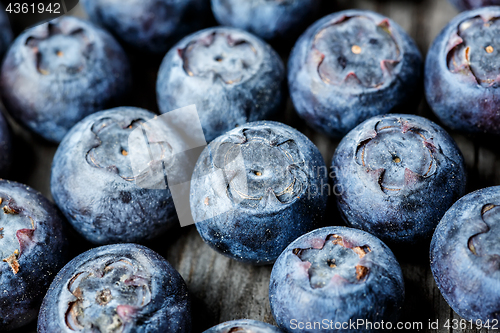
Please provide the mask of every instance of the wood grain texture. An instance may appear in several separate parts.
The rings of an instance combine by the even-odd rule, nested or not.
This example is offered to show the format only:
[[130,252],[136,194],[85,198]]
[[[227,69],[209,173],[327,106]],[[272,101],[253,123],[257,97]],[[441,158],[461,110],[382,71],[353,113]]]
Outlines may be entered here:
[[[274,324],[268,300],[268,286],[271,266],[256,267],[239,263],[214,252],[200,238],[194,226],[178,228],[156,241],[146,244],[166,257],[184,278],[193,297],[193,312],[194,332],[198,332],[223,321],[242,318],[250,318]],[[401,320],[405,322],[422,322],[424,332],[490,332],[486,329],[478,330],[473,329],[459,330],[443,328],[446,320],[460,319],[445,302],[436,286],[430,270],[428,256],[428,243],[418,247],[393,249],[403,269],[407,295]],[[400,24],[416,41],[423,54],[427,51],[433,39],[446,24],[458,12],[445,0],[423,0],[419,1],[389,0],[338,0],[338,9],[359,8],[374,10],[390,17]],[[11,179],[30,185],[51,199],[49,184],[51,160],[57,148],[34,137],[13,123],[16,140],[15,166]],[[469,176],[468,191],[500,184],[500,146],[497,139],[475,138],[456,133],[452,133],[464,155]],[[154,83],[160,59],[154,59],[145,64],[140,55],[132,55],[136,80],[136,88],[132,104],[157,111],[154,97]],[[297,128],[314,141],[328,164],[338,143],[307,128],[294,112],[292,104],[288,101],[287,112],[278,119]],[[328,225],[343,225],[332,199],[324,223]],[[416,113],[436,121],[423,98]],[[439,328],[434,330],[428,329],[428,323],[439,319]],[[89,244],[81,243],[75,248],[77,253],[89,248]],[[18,332],[35,332],[35,324]],[[80,16],[84,15],[80,7],[72,11]]]

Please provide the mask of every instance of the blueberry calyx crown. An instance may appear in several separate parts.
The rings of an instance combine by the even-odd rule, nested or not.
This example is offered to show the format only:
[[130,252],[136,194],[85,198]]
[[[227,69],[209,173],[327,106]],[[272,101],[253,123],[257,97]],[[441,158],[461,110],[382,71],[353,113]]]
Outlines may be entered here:
[[67,285],[67,289],[71,294],[72,300],[69,304],[65,316],[66,327],[74,331],[79,331],[91,328],[96,328],[101,332],[121,332],[123,327],[132,320],[137,312],[151,302],[150,281],[133,259],[123,258],[118,260],[111,260],[102,267],[77,273],[70,280]]
[[166,157],[171,156],[172,151],[170,145],[166,142],[154,142],[154,144],[149,143],[150,136],[155,135],[151,131],[145,132],[144,125],[147,121],[143,119],[135,119],[128,121],[120,121],[110,118],[103,118],[98,120],[91,126],[91,130],[99,142],[99,144],[90,149],[86,155],[86,160],[89,165],[100,169],[104,169],[117,174],[123,179],[127,181],[141,180],[141,177],[146,177],[149,175],[136,171],[140,174],[135,175],[129,159],[129,137],[132,132],[142,127],[144,135],[143,138],[147,144],[148,149],[144,151],[136,152],[136,154],[144,154],[144,156],[134,156],[136,159],[148,161],[163,161]]
[[305,163],[299,150],[298,145],[294,140],[267,127],[259,128],[244,128],[236,135],[232,135],[229,140],[219,143],[215,143],[213,163],[216,168],[223,171],[227,188],[226,193],[232,202],[248,208],[264,207],[273,203],[278,205],[291,203],[307,189],[308,179],[307,175],[304,171]]
[[447,49],[447,65],[450,72],[455,74],[459,74],[467,78],[472,80],[477,84],[483,87],[499,86],[500,82],[500,20],[497,18],[490,18],[479,16],[463,20],[449,39]]
[[379,88],[387,82],[392,81],[392,73],[394,69],[400,62],[401,51],[392,33],[392,29],[387,19],[377,24],[373,19],[363,16],[342,16],[341,18],[321,29],[314,37],[312,45],[312,61],[322,81],[330,85],[342,85],[360,88]]
[[184,71],[188,76],[195,77],[206,77],[213,75],[214,80],[219,79],[227,85],[237,84],[245,81],[254,76],[258,69],[259,65],[259,53],[254,45],[249,41],[241,37],[235,38],[229,33],[221,32],[213,32],[188,43],[184,49],[178,49],[178,54],[182,58]]
[[438,167],[435,156],[438,152],[432,138],[428,132],[401,119],[387,118],[376,123],[374,130],[369,133],[369,137],[359,141],[354,157],[357,164],[361,166],[377,181],[380,188],[385,194],[394,194],[406,188],[411,187],[420,181],[435,174]]
[[89,38],[85,30],[80,26],[75,27],[74,25],[65,23],[64,19],[54,22],[50,22],[45,25],[46,29],[41,32],[38,29],[36,34],[27,38],[25,44],[32,52],[38,73],[42,75],[59,74],[64,74],[70,76],[80,73],[85,69],[93,52],[94,44]]
[[369,246],[354,246],[351,244],[340,235],[332,234],[326,237],[324,243],[321,248],[311,248],[303,249],[297,248],[293,250],[293,254],[299,257],[301,261],[307,263],[310,284],[313,289],[323,288],[333,281],[342,281],[350,283],[359,283],[365,281],[370,271],[361,261],[371,250]]
[[467,244],[470,251],[473,254],[478,257],[483,257],[488,262],[487,269],[492,272],[500,270],[500,246],[498,242],[498,235],[500,231],[499,225],[500,221],[500,205],[489,203],[482,206],[480,214],[482,222],[479,226],[480,231],[469,238]]
[[16,204],[13,199],[4,200],[9,196],[4,195],[0,195],[0,205],[4,204],[0,213],[0,259],[9,265],[15,275],[20,271],[19,257],[26,251],[32,241],[33,232],[35,231],[35,224],[33,219],[29,216],[25,215],[23,211]]

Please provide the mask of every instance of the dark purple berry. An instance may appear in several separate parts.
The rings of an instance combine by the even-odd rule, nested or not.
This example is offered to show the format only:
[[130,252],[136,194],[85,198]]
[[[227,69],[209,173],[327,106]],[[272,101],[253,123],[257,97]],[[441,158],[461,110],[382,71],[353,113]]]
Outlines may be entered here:
[[[397,320],[404,300],[404,285],[402,271],[396,259],[390,249],[376,237],[363,231],[344,227],[326,227],[307,233],[290,244],[279,257],[273,267],[270,281],[269,296],[273,315],[279,327],[286,332],[376,332],[380,330],[363,326],[348,326],[352,322],[359,324],[359,320],[373,322],[393,322]],[[313,323],[320,323],[319,327]]]
[[64,16],[57,19],[26,30],[12,44],[5,58],[0,79],[2,98],[7,110],[14,118],[37,134],[50,141],[59,143],[72,126],[89,114],[117,105],[123,101],[130,88],[131,80],[129,65],[125,53],[111,35],[87,21],[68,16]]
[[374,117],[359,125],[343,138],[336,150],[332,162],[332,169],[338,206],[346,223],[350,226],[368,231],[384,241],[392,243],[414,243],[430,238],[435,227],[448,208],[465,193],[466,174],[463,158],[453,139],[441,128],[432,122],[419,116],[394,114]]
[[0,326],[0,331],[5,331],[26,325],[36,317],[43,298],[53,278],[66,262],[67,256],[67,242],[64,222],[62,217],[55,206],[39,193],[25,185],[0,179]]
[[500,134],[500,7],[487,7],[463,13],[453,19],[441,32],[432,44],[426,60],[425,73],[425,86],[427,101],[434,112],[445,125],[453,129],[470,133],[483,133]]
[[58,273],[44,299],[38,319],[38,332],[43,333],[84,331],[85,332],[118,332],[163,333],[191,332],[190,302],[187,288],[180,274],[163,258],[155,252],[143,246],[132,244],[118,244],[94,248],[76,257]]
[[333,137],[341,137],[358,124],[370,117],[387,113],[409,102],[418,90],[422,59],[419,51],[414,42],[401,27],[391,20],[374,12],[358,10],[348,10],[329,15],[313,24],[300,38],[296,44],[289,59],[288,70],[288,80],[291,97],[298,114],[313,128]]
[[431,269],[437,285],[443,296],[456,313],[465,319],[475,321],[479,320],[484,324],[488,321],[500,320],[500,305],[497,301],[500,297],[500,227],[500,186],[495,186],[479,190],[468,194],[456,202],[446,213],[437,227],[432,240],[430,250]]
[[269,118],[283,107],[285,82],[284,66],[279,56],[269,45],[251,34],[234,28],[218,27],[204,30],[186,37],[167,53],[158,72],[157,91],[158,104],[161,112],[166,113],[195,103],[206,140],[210,141],[230,130],[245,123]]

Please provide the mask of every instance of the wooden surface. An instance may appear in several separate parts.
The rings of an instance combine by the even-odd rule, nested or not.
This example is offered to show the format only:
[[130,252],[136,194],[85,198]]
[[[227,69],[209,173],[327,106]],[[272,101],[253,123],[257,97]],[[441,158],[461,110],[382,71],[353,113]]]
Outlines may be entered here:
[[[193,297],[193,313],[194,331],[199,332],[217,323],[233,319],[248,318],[274,323],[270,310],[268,298],[268,284],[272,266],[256,267],[242,264],[219,255],[202,242],[195,228],[191,226],[174,230],[158,241],[146,244],[166,257],[183,276]],[[485,329],[454,330],[442,327],[447,319],[460,319],[445,302],[436,286],[429,268],[428,253],[428,244],[417,248],[413,247],[393,249],[403,269],[407,294],[401,321],[408,322],[422,322],[424,328],[421,332],[489,332]],[[416,41],[424,55],[434,37],[457,12],[446,0],[398,1],[339,0],[340,9],[355,8],[370,9],[390,17],[400,24]],[[16,135],[15,169],[11,179],[30,185],[51,199],[49,183],[51,161],[56,148],[35,138],[14,124]],[[500,150],[497,139],[472,138],[452,133],[464,155],[469,173],[468,191],[500,184]],[[146,65],[140,61],[134,62],[137,88],[132,104],[156,110],[154,96],[154,81],[159,59],[155,59]],[[305,127],[295,114],[289,101],[287,112],[280,120],[301,130],[317,144],[328,165],[338,142],[329,140]],[[332,200],[325,221],[326,225],[343,225]],[[435,120],[423,99],[417,113]],[[427,324],[440,319],[439,330],[427,330]],[[79,244],[74,250],[76,254],[88,248],[89,244]],[[29,329],[24,329],[19,332],[34,332],[36,325],[31,325]],[[82,15],[81,8],[75,8],[74,13]]]

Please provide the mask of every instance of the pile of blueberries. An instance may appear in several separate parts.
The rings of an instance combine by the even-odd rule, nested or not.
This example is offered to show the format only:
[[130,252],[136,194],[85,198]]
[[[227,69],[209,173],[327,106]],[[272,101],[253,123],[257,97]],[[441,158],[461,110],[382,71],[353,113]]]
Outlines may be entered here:
[[[130,159],[130,135],[160,116],[141,108],[126,106],[133,89],[129,52],[163,56],[155,87],[160,114],[195,104],[207,144],[199,153],[191,174],[189,209],[201,238],[215,250],[235,260],[254,265],[274,264],[269,285],[269,301],[278,328],[249,318],[223,323],[205,332],[294,332],[291,322],[321,323],[325,318],[334,325],[304,327],[300,332],[358,332],[345,324],[360,319],[375,322],[397,322],[404,301],[405,289],[401,268],[391,249],[430,243],[430,263],[436,283],[449,305],[466,320],[500,320],[500,187],[490,187],[466,194],[466,173],[463,156],[451,136],[435,122],[413,114],[424,85],[426,100],[441,123],[450,129],[478,137],[500,135],[500,0],[452,0],[462,12],[443,29],[429,50],[425,63],[414,41],[395,21],[371,11],[345,10],[324,16],[329,0],[131,0],[127,1],[81,0],[90,20],[67,16],[27,29],[14,39],[6,15],[0,14],[0,51],[4,54],[0,77],[0,95],[9,116],[41,139],[59,145],[52,164],[51,190],[55,205],[29,186],[0,179],[0,332],[25,326],[38,317],[38,332],[191,332],[192,324],[190,293],[180,274],[159,254],[142,245],[164,234],[179,222],[171,188],[143,188],[137,183],[148,175],[133,168]],[[289,96],[298,115],[313,129],[340,141],[328,168],[316,146],[302,133],[278,121]],[[0,113],[0,176],[8,178],[13,154],[11,128]],[[172,136],[161,142],[162,155],[150,154],[151,160],[163,172],[169,159],[158,160],[180,143]],[[95,247],[70,259],[73,230]],[[324,219],[329,197],[334,197],[346,227]],[[210,26],[210,6],[219,26]],[[288,56],[287,68],[275,49]]]

